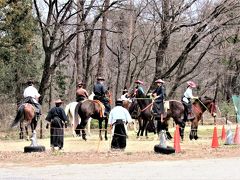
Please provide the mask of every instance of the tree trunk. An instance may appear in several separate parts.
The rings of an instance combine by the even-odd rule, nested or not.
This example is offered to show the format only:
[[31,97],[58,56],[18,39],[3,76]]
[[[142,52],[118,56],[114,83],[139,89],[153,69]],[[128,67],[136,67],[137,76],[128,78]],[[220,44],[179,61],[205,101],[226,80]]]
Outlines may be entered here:
[[[108,13],[106,10],[103,14],[102,19],[102,26],[100,38],[99,55],[99,60],[98,65],[97,76],[103,76],[104,70],[104,59],[106,43],[106,34],[107,18]],[[105,0],[104,3],[104,10],[109,7],[110,0]]]

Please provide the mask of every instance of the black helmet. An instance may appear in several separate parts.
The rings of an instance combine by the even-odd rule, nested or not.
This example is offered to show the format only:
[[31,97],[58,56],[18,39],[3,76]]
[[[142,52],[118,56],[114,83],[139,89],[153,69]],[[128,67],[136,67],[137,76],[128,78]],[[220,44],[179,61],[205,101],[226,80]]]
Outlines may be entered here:
[[116,106],[122,106],[122,100],[121,99],[117,99],[115,103]]

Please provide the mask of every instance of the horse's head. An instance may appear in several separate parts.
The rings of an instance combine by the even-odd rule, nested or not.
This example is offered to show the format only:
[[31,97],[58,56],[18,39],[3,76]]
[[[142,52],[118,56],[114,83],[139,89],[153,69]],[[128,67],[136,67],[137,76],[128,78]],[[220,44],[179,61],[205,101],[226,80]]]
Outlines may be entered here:
[[201,104],[202,102],[202,106],[207,110],[208,110],[213,117],[216,117],[217,111],[215,100],[209,97],[205,96],[205,97],[199,99],[200,101]]

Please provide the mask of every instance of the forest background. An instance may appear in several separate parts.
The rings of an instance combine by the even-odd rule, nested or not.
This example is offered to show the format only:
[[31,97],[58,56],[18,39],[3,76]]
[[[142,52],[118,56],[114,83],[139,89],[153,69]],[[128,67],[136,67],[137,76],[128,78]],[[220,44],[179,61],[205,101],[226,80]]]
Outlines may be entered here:
[[240,60],[239,56],[240,44],[239,32],[240,24],[240,0],[234,0],[110,0],[0,0],[0,99],[1,105],[0,120],[9,119],[9,105],[16,111],[17,105],[21,100],[27,79],[33,79],[41,95],[40,101],[46,114],[55,99],[62,98],[66,104],[75,100],[76,83],[82,81],[86,84],[86,88],[90,94],[97,76],[102,76],[106,79],[105,84],[109,87],[114,99],[119,98],[124,88],[132,89],[137,78],[144,82],[144,88],[146,92],[153,90],[155,86],[154,81],[160,78],[164,80],[168,99],[180,100],[183,93],[186,88],[186,82],[193,79],[198,85],[194,95],[213,97],[217,89],[218,94],[217,98],[222,114],[235,113],[232,104],[232,95],[239,95],[240,81]]

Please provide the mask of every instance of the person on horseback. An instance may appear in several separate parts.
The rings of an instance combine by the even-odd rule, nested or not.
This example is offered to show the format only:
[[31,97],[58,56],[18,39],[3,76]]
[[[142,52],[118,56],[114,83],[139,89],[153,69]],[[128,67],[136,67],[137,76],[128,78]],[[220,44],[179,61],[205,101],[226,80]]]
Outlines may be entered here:
[[126,87],[125,87],[122,94],[120,98],[122,101],[127,101],[131,102],[131,100],[128,96],[128,91]]
[[77,86],[76,95],[76,101],[78,102],[82,101],[86,99],[88,99],[89,96],[87,91],[83,88],[84,84],[83,82],[79,82]]
[[163,122],[164,108],[164,101],[166,96],[164,87],[163,86],[164,82],[165,83],[162,79],[159,79],[154,82],[157,84],[157,87],[152,93],[153,98],[154,96],[153,112],[153,113],[155,116],[159,116],[160,114],[160,118],[161,122]]
[[93,89],[93,93],[95,94],[93,99],[95,100],[99,100],[100,101],[104,104],[105,108],[105,112],[104,114],[105,116],[109,115],[109,113],[111,109],[110,102],[109,103],[109,98],[107,97],[108,93],[109,93],[107,88],[103,85],[105,79],[101,77],[99,77],[98,76],[97,81],[94,85]]
[[36,108],[36,113],[37,115],[41,115],[41,106],[38,101],[39,101],[40,94],[39,94],[38,90],[34,87],[33,82],[32,80],[28,80],[27,85],[28,83],[28,87],[26,88],[25,89],[23,95],[24,97],[22,105],[24,103],[28,103],[33,104]]
[[109,121],[110,127],[112,131],[113,136],[112,137],[111,148],[114,149],[120,149],[124,150],[126,146],[127,130],[127,126],[126,128],[127,123],[132,122],[132,119],[128,111],[128,110],[123,107],[122,106],[122,100],[120,99],[118,99],[115,104],[116,105],[110,112],[109,117]]
[[196,88],[196,84],[192,81],[188,81],[187,83],[188,85],[186,91],[185,91],[183,96],[182,98],[182,102],[184,106],[184,121],[190,120],[194,119],[194,116],[192,112],[192,106],[191,99],[197,99],[198,97],[193,96],[192,91],[193,88]]
[[63,108],[59,107],[62,105],[63,101],[60,99],[59,99],[55,101],[55,107],[54,107],[49,111],[47,116],[46,119],[48,122],[46,126],[47,130],[49,127],[49,123],[50,125],[50,143],[53,150],[54,150],[54,147],[58,147],[60,151],[63,147],[64,139],[64,126],[62,125],[65,125],[65,129],[67,127],[67,123],[68,119]]
[[145,84],[142,82],[144,81],[136,80],[135,83],[136,85],[135,90],[135,94],[137,91],[141,91],[144,95],[145,93],[143,87],[141,85]]

